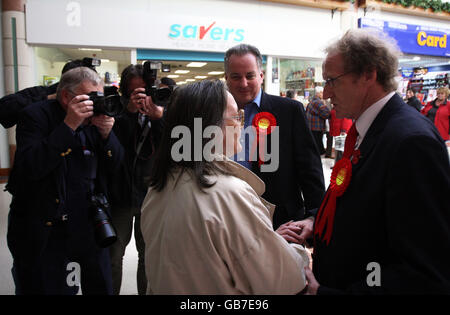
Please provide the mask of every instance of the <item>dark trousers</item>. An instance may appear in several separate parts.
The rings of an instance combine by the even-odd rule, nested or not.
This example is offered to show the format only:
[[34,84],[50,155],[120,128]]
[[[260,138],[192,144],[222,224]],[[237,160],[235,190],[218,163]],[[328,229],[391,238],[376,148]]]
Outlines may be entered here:
[[325,149],[323,145],[323,131],[320,131],[312,130],[312,134],[318,149],[320,155],[324,154],[325,153]]
[[125,250],[131,239],[133,227],[133,217],[134,219],[134,235],[138,257],[137,280],[137,289],[139,295],[146,295],[147,281],[145,273],[145,246],[140,227],[140,208],[132,207],[113,207],[111,214],[112,221],[116,230],[117,240],[110,248],[113,285],[113,294],[118,295],[120,291],[122,279],[123,259],[125,252]]
[[79,292],[78,280],[84,295],[108,295],[112,294],[112,288],[111,271],[109,253],[107,249],[99,248],[95,243],[93,235],[87,239],[71,238],[67,236],[66,223],[58,223],[53,226],[46,246],[39,257],[30,257],[26,255],[22,257],[14,257],[12,272],[16,288],[16,295],[75,295]]
[[326,144],[325,157],[331,158],[332,154],[333,138],[327,130],[326,135],[327,140]]

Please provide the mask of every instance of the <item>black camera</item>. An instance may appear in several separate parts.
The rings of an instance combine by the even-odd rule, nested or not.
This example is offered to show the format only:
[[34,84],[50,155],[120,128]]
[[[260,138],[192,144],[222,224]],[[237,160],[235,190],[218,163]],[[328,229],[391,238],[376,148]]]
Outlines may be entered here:
[[99,114],[103,114],[111,117],[115,117],[120,115],[123,111],[124,107],[120,99],[120,95],[117,92],[117,88],[113,86],[109,86],[104,88],[105,93],[100,92],[96,91],[86,94],[89,96],[89,100],[93,101],[93,108],[94,114],[98,115]]
[[92,58],[86,57],[82,59],[82,62],[83,66],[90,68],[94,70],[96,69],[94,68],[101,65],[101,60],[97,58]]
[[162,62],[156,61],[146,61],[143,65],[143,80],[146,85],[146,95],[151,96],[153,102],[157,105],[165,107],[169,102],[172,92],[172,88],[158,88],[157,83],[158,83],[157,78],[157,74],[158,70],[161,70],[162,66]]
[[113,226],[110,221],[107,213],[107,209],[109,209],[109,204],[107,200],[105,195],[100,193],[101,194],[94,194],[90,195],[90,208],[89,210],[92,222],[93,222],[95,239],[99,247],[105,248],[111,245],[117,240],[117,236]]

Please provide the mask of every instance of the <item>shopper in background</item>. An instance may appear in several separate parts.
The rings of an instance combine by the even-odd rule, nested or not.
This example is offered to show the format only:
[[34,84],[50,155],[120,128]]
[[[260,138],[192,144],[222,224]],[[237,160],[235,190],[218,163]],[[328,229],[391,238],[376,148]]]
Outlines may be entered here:
[[236,100],[239,109],[244,109],[245,119],[244,126],[247,127],[251,125],[255,116],[260,112],[267,116],[272,115],[274,119],[272,124],[279,128],[279,147],[271,146],[272,153],[278,150],[279,156],[279,164],[277,170],[270,172],[262,172],[258,161],[251,161],[248,154],[252,144],[245,142],[245,161],[238,162],[253,171],[264,181],[266,188],[263,198],[275,204],[276,208],[273,217],[273,225],[276,230],[283,224],[283,232],[286,224],[292,224],[292,233],[301,232],[296,239],[301,243],[312,236],[312,227],[315,214],[324,194],[323,172],[320,158],[307,124],[302,104],[291,99],[267,94],[263,92],[261,87],[264,76],[262,69],[262,56],[256,47],[244,44],[240,44],[229,49],[225,54],[224,64],[226,81],[230,92]]
[[292,89],[290,89],[286,91],[286,97],[294,100],[297,100],[297,94],[296,90]]
[[[325,154],[325,158],[332,158],[332,157],[333,137],[330,132],[331,127],[330,124],[330,115],[329,118],[325,120],[325,127],[326,143]],[[332,105],[329,99],[328,100],[324,100],[325,105],[326,105],[330,112],[331,115]]]
[[450,139],[449,135],[450,105],[450,101],[448,101],[449,91],[449,87],[441,87],[437,89],[437,98],[429,103],[422,109],[421,113],[431,120],[435,125],[439,132],[441,136],[445,141]]
[[450,200],[446,192],[450,192],[450,165],[446,147],[433,124],[406,105],[396,92],[399,51],[391,38],[363,29],[348,30],[341,39],[326,48],[327,55],[323,65],[323,76],[326,82],[324,96],[334,104],[338,118],[356,119],[347,136],[344,157],[334,166],[330,186],[315,220],[314,237],[313,273],[307,269],[308,294],[450,294]]
[[[337,118],[336,115],[336,111],[333,106],[330,112],[329,125],[330,123],[330,134],[332,137],[345,136],[350,128],[352,124],[352,120],[351,119],[343,118]],[[343,151],[339,150],[335,150],[335,163],[339,161],[342,157],[342,155]]]
[[17,294],[77,294],[80,279],[82,294],[112,294],[111,267],[108,249],[102,247],[108,245],[100,239],[102,228],[107,226],[105,216],[101,218],[102,225],[98,225],[100,210],[107,215],[108,209],[106,203],[93,203],[91,196],[109,195],[106,187],[107,174],[116,171],[123,158],[123,149],[112,130],[114,118],[99,114],[94,115],[94,105],[87,94],[91,92],[103,92],[103,80],[92,70],[85,67],[78,67],[63,74],[58,86],[56,99],[46,100],[27,106],[21,114],[16,130],[17,148],[14,163],[7,189],[13,196],[9,216],[7,240],[14,260],[12,270]]
[[422,108],[422,105],[418,98],[417,99],[416,94],[413,89],[409,88],[408,88],[406,93],[406,97],[407,99],[406,103],[414,108],[418,111],[420,112]]
[[167,88],[171,89],[172,92],[176,86],[176,82],[172,79],[167,77],[162,77],[160,80],[159,86],[160,90],[162,88]]
[[122,273],[123,259],[127,245],[129,244],[134,226],[134,237],[138,254],[137,283],[138,294],[145,294],[147,281],[145,275],[145,246],[140,227],[141,208],[142,202],[147,192],[152,161],[152,156],[158,145],[162,130],[160,118],[157,112],[150,110],[155,106],[150,98],[145,93],[145,83],[143,79],[143,65],[130,65],[122,71],[120,89],[122,96],[122,103],[126,106],[126,110],[116,121],[114,131],[125,150],[125,158],[119,171],[112,175],[109,181],[111,196],[111,208],[112,219],[116,229],[118,241],[110,247],[113,279],[113,293],[117,295],[120,291],[122,280]]
[[166,126],[151,176],[151,186],[143,203],[141,225],[146,247],[146,269],[148,280],[147,294],[296,294],[305,287],[304,268],[309,262],[303,246],[289,243],[273,230],[271,216],[274,206],[259,198],[265,188],[264,184],[255,174],[217,152],[211,156],[205,154],[210,138],[202,138],[199,149],[201,159],[196,159],[192,141],[187,158],[179,159],[173,156],[173,148],[180,139],[172,137],[172,133],[181,127],[188,129],[193,136],[196,132],[195,121],[201,119],[200,131],[214,127],[221,133],[218,142],[222,152],[238,153],[242,148],[239,142],[242,116],[238,115],[237,104],[221,80],[211,81],[206,80],[178,87],[175,91],[165,117]]
[[306,109],[306,118],[308,122],[310,129],[312,133],[320,155],[325,154],[325,149],[323,143],[323,136],[326,129],[325,124],[330,115],[330,109],[325,103],[323,99],[323,87],[319,86],[315,86],[315,95]]

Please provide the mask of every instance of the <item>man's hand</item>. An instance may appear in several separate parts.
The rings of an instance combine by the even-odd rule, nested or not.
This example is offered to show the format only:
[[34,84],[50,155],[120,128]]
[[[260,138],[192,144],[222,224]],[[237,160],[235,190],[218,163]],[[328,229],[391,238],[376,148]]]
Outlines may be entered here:
[[305,243],[306,239],[308,239],[312,237],[313,233],[314,220],[313,216],[308,218],[301,221],[297,221],[292,223],[302,230],[298,238],[299,244],[301,244]]
[[75,131],[85,120],[93,115],[93,102],[89,100],[89,95],[78,95],[71,100],[67,106],[66,113],[67,111],[64,121],[71,129]]
[[99,115],[92,117],[91,122],[91,123],[96,126],[103,140],[107,139],[111,131],[115,121],[113,117],[111,117],[104,115]]
[[317,295],[317,292],[320,285],[317,281],[312,271],[309,267],[305,267],[304,269],[307,282],[306,292],[302,293],[305,295]]
[[144,105],[138,111],[144,115],[145,115],[154,120],[162,119],[163,115],[164,108],[153,103],[151,96],[147,96]]
[[141,109],[145,104],[146,100],[145,88],[137,88],[131,93],[129,102],[127,108],[129,112],[135,113]]
[[296,223],[291,220],[292,221],[290,221],[279,226],[279,228],[275,231],[283,237],[286,241],[299,244],[302,244],[300,236],[301,228],[296,225]]

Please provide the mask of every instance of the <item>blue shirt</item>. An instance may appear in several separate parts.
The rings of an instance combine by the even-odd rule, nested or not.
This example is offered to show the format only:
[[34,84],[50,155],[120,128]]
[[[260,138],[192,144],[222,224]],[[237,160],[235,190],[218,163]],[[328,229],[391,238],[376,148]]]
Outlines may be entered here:
[[[260,106],[262,93],[262,89],[260,89],[259,93],[253,101],[249,103],[244,106],[244,127],[248,132],[242,132],[241,135],[240,142],[243,148],[241,152],[233,156],[232,159],[243,166],[251,170],[252,169],[250,159],[250,149],[256,134],[246,127],[251,126],[254,118],[257,113],[260,112]],[[252,159],[255,160],[256,156]],[[247,141],[244,140],[247,138]]]

